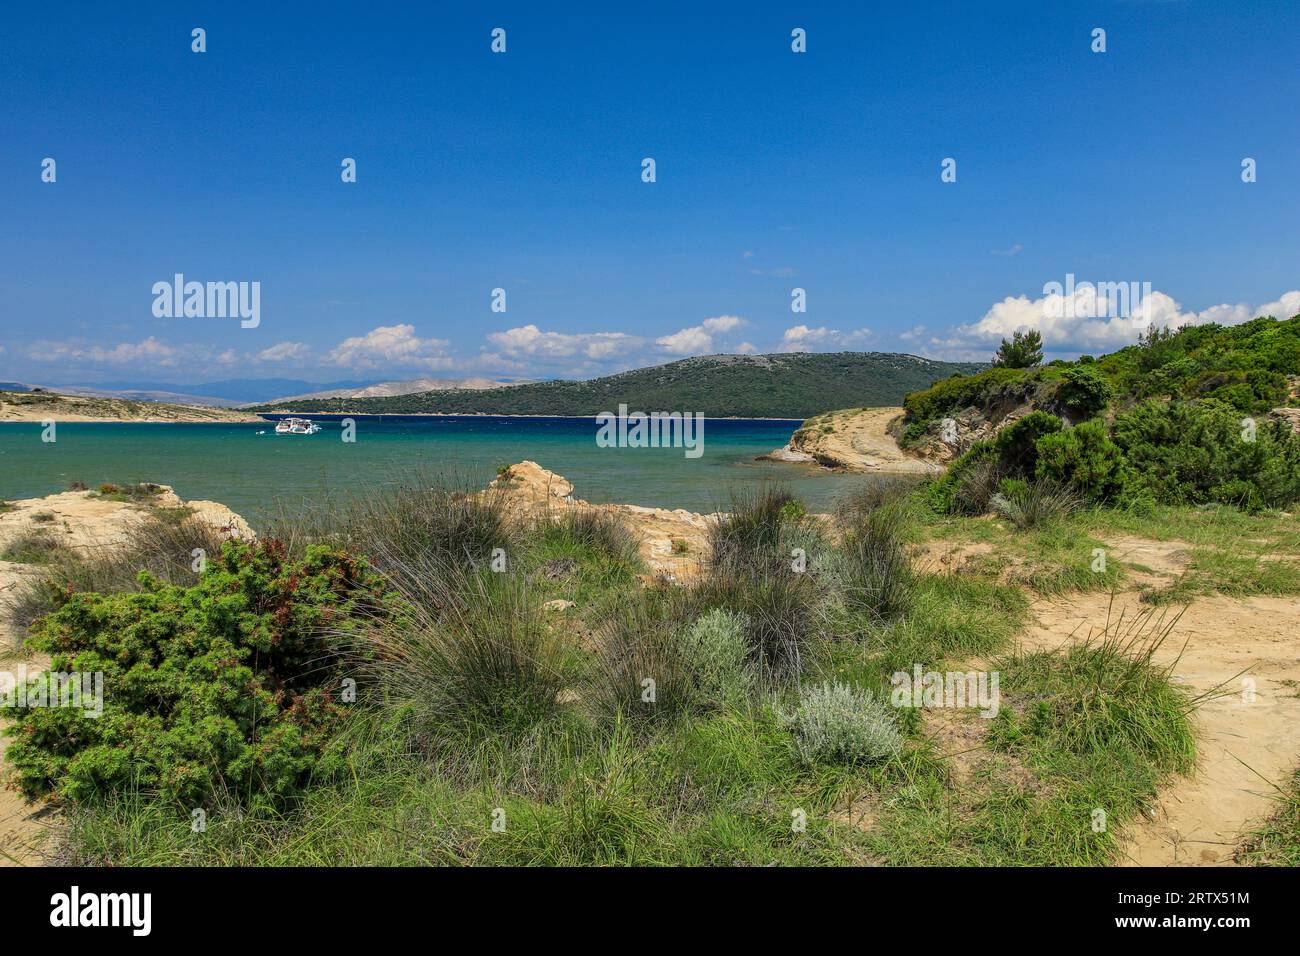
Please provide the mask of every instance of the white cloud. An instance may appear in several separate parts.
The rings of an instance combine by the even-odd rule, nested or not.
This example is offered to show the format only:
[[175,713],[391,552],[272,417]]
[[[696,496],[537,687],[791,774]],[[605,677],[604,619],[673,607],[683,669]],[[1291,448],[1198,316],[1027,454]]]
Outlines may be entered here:
[[745,320],[737,316],[724,315],[705,319],[700,325],[684,328],[674,333],[657,338],[654,343],[664,352],[675,355],[696,355],[715,351],[715,336],[720,336],[747,324]]
[[571,333],[544,332],[535,323],[489,334],[488,338],[508,359],[523,356],[561,359],[579,356],[594,360],[607,359],[642,344],[640,338],[619,332]]
[[1055,352],[1108,352],[1136,343],[1140,332],[1153,325],[1174,328],[1212,322],[1232,326],[1264,314],[1286,319],[1300,312],[1300,291],[1287,291],[1277,300],[1256,306],[1245,303],[1215,305],[1200,311],[1184,311],[1179,303],[1165,292],[1155,291],[1130,303],[1126,315],[1116,316],[1105,299],[1092,284],[1077,285],[1072,296],[1051,293],[1032,300],[1026,296],[1008,297],[994,304],[978,322],[961,325],[930,339],[928,352],[952,358],[987,359],[989,351],[1017,331],[1038,330],[1043,337],[1045,350]]
[[377,327],[363,336],[349,337],[329,352],[326,360],[334,365],[361,370],[367,370],[398,366],[407,366],[427,368],[447,368],[452,360],[444,352],[449,342],[439,339],[421,339],[416,336],[414,326],[409,324],[400,324],[395,326]]
[[302,362],[310,355],[310,348],[305,344],[300,342],[284,341],[271,346],[261,351],[256,357],[256,361],[272,363],[290,361]]
[[871,331],[865,328],[847,332],[824,327],[812,328],[801,324],[785,330],[782,343],[779,350],[783,352],[797,352],[812,351],[819,347],[825,350],[834,349],[847,349],[861,344],[872,337]]
[[84,347],[50,342],[38,342],[33,344],[29,351],[29,357],[38,361],[59,362],[84,362],[115,365],[140,364],[170,367],[177,365],[181,357],[190,358],[189,352],[165,344],[156,338],[151,336],[138,343],[120,343],[114,347],[91,346]]
[[1018,242],[1007,248],[991,250],[991,254],[996,256],[1013,257],[1023,251],[1024,246]]

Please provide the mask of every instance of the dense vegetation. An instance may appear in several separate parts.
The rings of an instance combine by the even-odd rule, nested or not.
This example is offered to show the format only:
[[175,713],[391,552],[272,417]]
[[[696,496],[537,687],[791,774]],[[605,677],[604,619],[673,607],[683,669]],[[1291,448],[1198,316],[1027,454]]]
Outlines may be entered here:
[[[1167,630],[1141,619],[1122,635],[1104,630],[1085,655],[1029,655],[1012,650],[1028,604],[1020,586],[983,574],[948,575],[914,570],[905,550],[927,520],[909,485],[874,486],[841,503],[833,522],[813,515],[779,487],[736,495],[691,580],[644,582],[635,540],[613,515],[585,510],[527,518],[493,495],[472,495],[412,479],[390,482],[388,497],[333,501],[314,522],[272,527],[258,547],[230,543],[190,584],[116,580],[116,595],[81,594],[78,582],[115,580],[104,573],[63,573],[70,590],[33,629],[32,644],[56,650],[56,666],[102,667],[114,689],[93,732],[60,712],[21,712],[13,754],[26,790],[63,798],[60,860],[99,864],[254,863],[593,864],[1106,863],[1116,856],[1116,830],[1094,831],[1089,813],[1105,805],[1117,824],[1136,813],[1169,775],[1186,769],[1192,744],[1187,700],[1150,656]],[[997,720],[958,709],[938,720],[891,698],[891,674],[957,665],[975,655],[1006,676]],[[976,775],[957,782],[950,751],[969,749],[933,735],[954,720],[989,739]],[[1061,567],[1077,565],[1093,541],[1061,527],[1069,556]],[[343,675],[358,679],[355,703],[333,698]],[[1106,587],[1118,570],[1078,581]],[[192,827],[194,809],[206,811],[206,829]]]
[[30,648],[51,654],[51,671],[103,675],[102,716],[86,718],[84,708],[30,707],[21,711],[8,752],[19,786],[28,797],[52,795],[75,802],[141,788],[154,791],[163,799],[198,805],[217,791],[256,801],[291,797],[333,748],[345,718],[341,697],[346,658],[356,650],[340,647],[362,611],[381,621],[384,601],[380,582],[359,562],[316,545],[299,560],[289,559],[275,540],[258,545],[226,544],[193,586],[166,585],[142,570],[139,591],[115,594],[75,593],[31,629]]
[[682,410],[718,417],[804,418],[836,408],[869,405],[896,405],[906,394],[955,372],[975,372],[984,366],[974,363],[947,363],[904,354],[844,352],[698,357],[586,381],[553,381],[482,390],[443,390],[380,398],[307,400],[260,406],[256,410],[366,414],[473,413],[528,415],[587,416],[616,411],[622,402],[632,411]]
[[1300,441],[1286,417],[1268,415],[1274,408],[1300,406],[1300,316],[1284,321],[1264,317],[1235,327],[1191,326],[1175,332],[1156,328],[1137,345],[1103,357],[1024,368],[998,366],[973,376],[957,375],[905,398],[908,421],[904,442],[916,442],[933,433],[942,417],[959,417],[996,424],[1004,416],[1034,410],[991,438],[971,444],[932,490],[931,501],[940,510],[983,511],[1002,481],[1048,480],[1091,501],[1130,505],[1139,502],[1174,504],[1232,503],[1252,510],[1286,506],[1300,499]]

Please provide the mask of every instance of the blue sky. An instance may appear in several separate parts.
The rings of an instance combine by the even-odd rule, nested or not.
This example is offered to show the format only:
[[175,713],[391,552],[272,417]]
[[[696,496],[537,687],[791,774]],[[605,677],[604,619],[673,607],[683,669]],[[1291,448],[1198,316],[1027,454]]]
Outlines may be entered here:
[[[1156,322],[1239,321],[1264,308],[1300,313],[1300,83],[1293,63],[1300,4],[1175,2],[1034,3],[413,4],[57,4],[9,10],[0,46],[0,378],[57,383],[138,380],[192,383],[234,377],[356,378],[589,376],[702,352],[856,348],[979,359],[1011,328],[1040,325],[1053,352],[1107,351],[1133,340],[1130,326],[1111,321],[1041,323],[1044,283],[1080,280],[1150,282],[1149,314]],[[247,329],[231,318],[155,318],[151,286],[179,272],[193,280],[261,282],[260,325]],[[340,182],[342,158],[357,159],[357,183]],[[207,53],[191,52],[192,28],[207,30]],[[807,30],[807,53],[792,53],[790,31]],[[506,29],[507,53],[490,52],[494,27]],[[57,160],[57,182],[41,182],[42,158]],[[642,158],[655,158],[657,182],[641,182]],[[957,182],[941,182],[941,161],[957,160]],[[794,287],[806,289],[807,312],[790,311]],[[492,289],[506,289],[507,312],[490,310]],[[1106,53],[1091,52],[1093,28],[1106,29]],[[1241,182],[1244,157],[1257,161],[1257,182]]]

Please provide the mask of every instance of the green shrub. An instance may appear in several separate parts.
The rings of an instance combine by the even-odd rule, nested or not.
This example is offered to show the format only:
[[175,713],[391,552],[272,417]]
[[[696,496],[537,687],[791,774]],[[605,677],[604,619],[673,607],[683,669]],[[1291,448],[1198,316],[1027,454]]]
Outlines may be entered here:
[[1162,402],[1151,400],[1141,403],[1116,418],[1113,439],[1126,457],[1135,494],[1148,490],[1158,502],[1171,504],[1219,502],[1236,504],[1248,510],[1285,506],[1300,498],[1300,439],[1283,422],[1254,421],[1254,441],[1250,440],[1249,424],[1236,409],[1218,402]]
[[69,707],[27,707],[18,711],[7,756],[15,768],[18,786],[30,798],[49,794],[75,801],[133,788],[157,792],[164,799],[199,805],[219,789],[251,802],[295,795],[314,771],[330,771],[338,757],[334,741],[347,713],[334,697],[350,670],[344,653],[360,614],[381,615],[384,603],[380,584],[362,562],[326,548],[311,548],[302,560],[289,560],[276,541],[262,541],[256,547],[228,542],[193,587],[159,583],[142,572],[141,592],[116,595],[78,594],[32,629],[30,648],[52,654],[50,671],[103,675],[103,713],[96,719]]
[[685,628],[681,636],[682,652],[696,676],[696,686],[701,695],[713,702],[724,704],[738,702],[748,695],[752,682],[752,676],[748,663],[748,647],[745,635],[747,621],[744,616],[716,607],[699,616]]
[[1080,365],[1065,369],[1056,395],[1058,404],[1076,418],[1091,418],[1101,413],[1114,396],[1114,390],[1110,383],[1091,365]]
[[1035,472],[1037,461],[1037,443],[1043,436],[1060,431],[1064,425],[1058,417],[1042,411],[1033,411],[999,431],[994,441],[1002,471],[1012,477],[1031,477]]
[[805,691],[796,710],[782,717],[782,724],[792,732],[794,749],[800,760],[809,766],[820,763],[843,764],[865,764],[895,756],[902,751],[903,737],[888,705],[867,691],[836,682],[820,684]]
[[903,401],[910,422],[909,427],[918,426],[917,438],[929,422],[944,415],[969,407],[982,407],[995,395],[1010,391],[1018,395],[1032,392],[1033,374],[1029,369],[991,368],[974,376],[958,374],[936,383],[928,389],[908,394]]
[[1036,474],[1039,478],[1051,480],[1070,487],[1086,498],[1094,501],[1113,500],[1122,492],[1126,478],[1125,459],[1118,446],[1108,437],[1104,423],[1095,419],[1039,438],[1036,447],[1038,458]]

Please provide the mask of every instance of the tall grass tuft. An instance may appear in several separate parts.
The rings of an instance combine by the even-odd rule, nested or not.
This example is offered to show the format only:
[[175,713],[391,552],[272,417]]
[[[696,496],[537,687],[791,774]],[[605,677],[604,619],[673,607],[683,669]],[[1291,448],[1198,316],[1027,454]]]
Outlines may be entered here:
[[952,510],[957,513],[969,515],[981,515],[988,512],[991,500],[998,490],[1004,475],[999,462],[993,459],[975,462],[958,481],[952,495]]
[[313,543],[329,543],[355,554],[366,555],[374,567],[393,578],[487,562],[497,547],[510,553],[518,541],[518,529],[511,519],[503,491],[493,488],[478,492],[468,491],[469,483],[453,476],[418,469],[394,475],[380,493],[325,495],[322,499],[295,505],[285,501],[278,502],[278,515],[271,521],[268,535],[283,541],[293,554]]
[[911,606],[915,579],[906,549],[907,515],[900,503],[880,506],[861,516],[847,528],[839,547],[834,578],[840,598],[849,609],[870,615],[878,620],[886,620],[899,616]]
[[621,721],[637,732],[675,719],[699,705],[702,685],[679,633],[686,619],[680,595],[664,587],[633,596],[616,608],[602,630],[600,642],[592,660],[583,696],[596,716],[607,721]]
[[996,514],[1012,522],[1018,529],[1025,530],[1059,521],[1075,511],[1082,505],[1082,500],[1068,487],[1047,479],[1037,479],[1027,482],[1004,483],[1003,489],[989,497],[989,507]]
[[835,515],[842,525],[855,525],[876,510],[884,506],[899,506],[925,483],[923,478],[901,474],[883,474],[872,476],[839,497],[835,503]]
[[698,613],[720,607],[741,617],[749,662],[756,681],[769,687],[797,679],[805,667],[810,649],[817,637],[821,614],[822,591],[813,574],[793,572],[787,564],[773,562],[764,567],[754,567],[744,561],[733,565],[715,566],[686,596]]
[[708,531],[712,567],[730,572],[745,568],[766,569],[789,562],[783,546],[790,535],[797,534],[813,525],[806,509],[785,486],[765,482],[753,487],[743,487],[731,489],[728,512],[714,520]]
[[440,740],[480,741],[495,734],[515,738],[554,715],[560,706],[556,698],[565,685],[565,645],[542,618],[540,605],[523,575],[487,572],[455,563],[434,568],[425,554],[418,564],[390,571],[390,581],[407,609],[398,622],[372,631],[378,680],[388,700],[408,712],[416,739],[434,748]]
[[1164,646],[1181,617],[1150,608],[1133,615],[1122,612],[1114,619],[1110,615],[1102,629],[1060,653],[1042,652],[1012,656],[1004,667],[1006,682],[1028,698],[1027,714],[1020,721],[1006,720],[999,730],[1013,738],[1023,733],[1042,742],[1049,750],[1085,756],[1121,754],[1127,762],[1135,757],[1160,772],[1189,772],[1195,764],[1195,739],[1190,713],[1205,696],[1192,699],[1170,679],[1181,653],[1162,665],[1154,660],[1158,651]]
[[541,518],[534,530],[543,546],[568,546],[584,550],[610,562],[627,565],[636,565],[640,563],[638,538],[617,514],[592,508],[575,508],[566,510],[556,515]]

